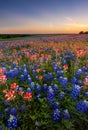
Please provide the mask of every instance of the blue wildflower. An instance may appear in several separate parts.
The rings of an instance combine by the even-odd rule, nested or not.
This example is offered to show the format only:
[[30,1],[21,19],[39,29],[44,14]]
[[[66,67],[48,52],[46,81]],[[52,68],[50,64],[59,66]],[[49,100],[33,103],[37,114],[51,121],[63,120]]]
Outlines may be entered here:
[[79,96],[81,89],[81,87],[77,85],[75,85],[72,90],[71,95],[71,96],[73,99],[77,99]]
[[33,82],[31,82],[30,86],[31,90],[34,90],[35,87],[35,83]]
[[76,107],[77,111],[82,112],[88,112],[88,101],[84,100],[79,101],[76,105]]
[[10,111],[11,116],[12,115],[16,115],[17,113],[17,108],[11,108]]
[[37,99],[41,98],[41,94],[39,93],[36,97]]
[[32,81],[31,77],[30,77],[27,79],[28,83],[31,83]]
[[60,110],[59,109],[55,109],[54,111],[53,109],[52,116],[52,120],[55,122],[57,122],[61,120]]
[[21,81],[25,81],[25,79],[24,75],[21,75],[20,78]]
[[64,98],[65,94],[62,90],[59,94],[59,98],[61,99]]
[[41,86],[38,84],[36,84],[36,89],[37,93],[40,93],[41,91]]
[[84,83],[80,80],[78,80],[76,84],[80,86],[84,85],[82,84]]
[[84,92],[85,97],[87,97],[88,99],[88,92]]
[[7,121],[7,127],[11,129],[9,130],[11,130],[18,127],[18,120],[17,116],[11,115],[10,116],[10,117]]
[[53,74],[51,73],[49,73],[49,80],[52,81],[53,79]]
[[32,92],[31,88],[27,88],[27,92]]
[[6,107],[10,104],[9,103],[6,99],[4,102],[4,106]]
[[74,86],[77,82],[77,79],[78,78],[74,77],[71,79],[71,82]]
[[57,77],[59,78],[59,77],[64,75],[64,71],[62,70],[58,70],[56,73]]
[[65,77],[61,77],[63,76],[59,77],[59,79],[58,79],[60,83],[61,83],[64,88],[66,88],[68,83],[68,79]]
[[47,84],[44,84],[43,86],[43,90],[46,92],[48,88]]
[[20,110],[21,108],[21,110],[23,113],[26,109],[26,105],[24,104],[22,104]]
[[71,116],[70,118],[70,114],[68,110],[69,109],[65,109],[65,111],[64,109],[62,113],[65,119],[70,120]]
[[54,92],[55,94],[58,90],[58,85],[57,84],[53,84],[51,85]]
[[55,95],[54,91],[50,85],[47,91],[47,100],[50,104],[51,103],[54,101],[54,97]]
[[76,72],[75,77],[79,78],[82,74],[82,70],[80,69]]
[[61,108],[60,107],[60,103],[58,102],[53,101],[51,104],[51,106],[55,109]]

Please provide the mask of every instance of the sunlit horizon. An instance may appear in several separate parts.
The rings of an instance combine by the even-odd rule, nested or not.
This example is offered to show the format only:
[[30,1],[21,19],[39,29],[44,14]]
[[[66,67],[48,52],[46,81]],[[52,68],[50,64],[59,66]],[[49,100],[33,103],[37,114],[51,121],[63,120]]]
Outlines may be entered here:
[[50,34],[71,33],[78,33],[81,31],[88,31],[88,9],[87,4],[88,6],[88,1],[86,0],[63,0],[36,0],[14,0],[16,1],[8,0],[2,0],[0,6],[0,34],[41,34]]

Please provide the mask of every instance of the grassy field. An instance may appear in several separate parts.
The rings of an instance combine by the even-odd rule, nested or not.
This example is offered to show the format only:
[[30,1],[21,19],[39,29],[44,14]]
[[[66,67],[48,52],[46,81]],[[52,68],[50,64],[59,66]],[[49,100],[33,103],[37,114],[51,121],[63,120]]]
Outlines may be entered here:
[[57,35],[51,36],[47,35],[41,36],[40,35],[35,37],[30,37],[11,39],[4,41],[0,41],[0,100],[0,128],[4,130],[37,130],[35,129],[42,130],[87,130],[88,128],[88,35]]

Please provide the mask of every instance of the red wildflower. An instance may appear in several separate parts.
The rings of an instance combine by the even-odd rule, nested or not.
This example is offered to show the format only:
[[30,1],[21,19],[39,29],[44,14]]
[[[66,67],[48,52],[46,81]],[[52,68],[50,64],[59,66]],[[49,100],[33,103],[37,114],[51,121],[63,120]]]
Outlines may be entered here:
[[68,64],[66,64],[63,66],[64,70],[68,70]]
[[7,79],[5,75],[1,75],[0,78],[0,84],[1,84],[5,83]]
[[16,92],[11,90],[10,91],[6,93],[5,98],[9,101],[14,99],[15,97],[16,99]]
[[87,85],[88,85],[88,80],[87,76],[84,80],[84,84]]
[[26,92],[23,98],[25,99],[23,100],[31,101],[32,99],[32,93],[30,92]]
[[44,78],[43,77],[41,74],[39,77],[40,80]]
[[18,87],[19,86],[15,83],[12,83],[10,88],[13,89],[17,89]]

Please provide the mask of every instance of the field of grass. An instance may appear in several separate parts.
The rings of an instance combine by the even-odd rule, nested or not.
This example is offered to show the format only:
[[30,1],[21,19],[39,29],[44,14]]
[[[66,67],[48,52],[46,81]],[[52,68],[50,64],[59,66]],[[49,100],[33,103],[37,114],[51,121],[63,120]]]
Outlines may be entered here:
[[19,38],[13,38],[8,40],[0,41],[0,130],[46,130],[88,130],[88,35],[84,34],[82,35],[65,35],[43,36]]

